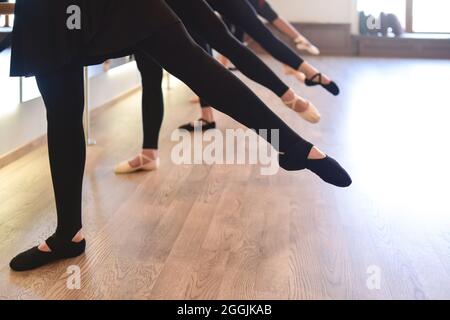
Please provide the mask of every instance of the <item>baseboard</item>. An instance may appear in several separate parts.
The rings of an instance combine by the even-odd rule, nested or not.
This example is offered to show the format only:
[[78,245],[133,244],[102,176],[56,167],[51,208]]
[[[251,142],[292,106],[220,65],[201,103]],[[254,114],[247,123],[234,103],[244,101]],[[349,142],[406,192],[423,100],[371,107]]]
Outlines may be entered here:
[[[293,23],[294,26],[306,37],[313,43],[320,48],[322,54],[327,55],[350,55],[354,52],[352,44],[351,29],[351,24],[334,24],[312,23]],[[270,25],[268,24],[269,28],[280,38],[293,49],[297,50],[291,40]],[[251,48],[260,53],[265,52],[259,45],[252,41]],[[302,52],[302,55],[306,55],[306,52]]]
[[294,23],[295,27],[313,43],[320,48],[322,54],[329,55],[351,55],[353,52],[352,48],[351,29],[351,24],[334,24],[312,23]]
[[40,147],[46,144],[46,136],[44,135],[39,137],[31,142],[24,145],[4,155],[0,156],[0,169],[1,169],[6,166],[19,159]]
[[379,57],[415,58],[444,59],[450,59],[450,37],[447,39],[440,37],[434,39],[425,35],[421,39],[420,35],[409,36],[405,35],[404,37],[396,38],[369,36],[355,36],[354,38],[357,43],[358,55],[362,56]]
[[[3,155],[0,155],[0,170],[13,162],[18,160],[23,157],[37,149],[45,145],[47,141],[46,135],[43,135],[26,144],[21,146],[14,150]],[[142,89],[139,86],[126,92],[120,95],[108,102],[96,108],[91,112],[91,116],[94,118],[98,116],[103,112],[110,107],[127,98],[131,96]]]

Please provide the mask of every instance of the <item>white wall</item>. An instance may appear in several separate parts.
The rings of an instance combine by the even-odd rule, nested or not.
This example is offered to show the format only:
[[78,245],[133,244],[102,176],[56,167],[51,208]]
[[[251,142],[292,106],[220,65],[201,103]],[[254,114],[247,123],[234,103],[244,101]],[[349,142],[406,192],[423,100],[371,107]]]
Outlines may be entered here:
[[354,25],[356,21],[356,0],[268,0],[273,7],[285,18],[292,22],[317,23],[349,23]]
[[[46,125],[45,108],[41,97],[17,106],[16,111],[0,118],[0,156],[12,151],[38,138],[46,133]],[[134,62],[129,63],[110,70],[108,73],[102,74],[91,79],[90,84],[90,105],[94,109],[140,86],[141,82],[139,73]]]

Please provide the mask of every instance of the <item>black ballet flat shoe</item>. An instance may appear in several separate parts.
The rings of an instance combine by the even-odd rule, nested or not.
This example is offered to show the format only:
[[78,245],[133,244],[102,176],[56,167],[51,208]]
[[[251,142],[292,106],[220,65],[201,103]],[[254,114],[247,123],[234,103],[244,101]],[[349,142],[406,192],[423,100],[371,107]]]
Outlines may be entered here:
[[26,251],[16,256],[10,263],[10,268],[14,271],[21,272],[33,270],[57,261],[65,259],[74,258],[84,253],[86,246],[86,241],[83,239],[80,243],[71,242],[62,244],[52,235],[46,242],[51,251],[52,252],[44,252],[39,250],[37,246]]
[[179,129],[184,130],[186,130],[190,132],[194,132],[197,128],[197,130],[200,129],[200,131],[204,132],[212,129],[216,129],[216,122],[209,122],[204,119],[199,119],[197,123],[189,123],[179,127]]
[[[305,85],[309,87],[320,85],[329,92],[335,96],[339,95],[340,94],[340,90],[336,83],[332,81],[328,84],[323,84],[322,81],[322,74],[318,73],[310,79],[306,79],[305,81]],[[318,81],[315,80],[318,79]]]
[[324,181],[335,186],[343,188],[347,188],[352,184],[352,180],[350,176],[342,166],[334,159],[328,156],[322,159],[315,160],[309,159],[306,161],[306,168],[308,169],[320,177]]
[[[334,159],[328,156],[323,159],[313,160],[307,158],[313,146],[311,144],[311,148],[303,148],[305,147],[296,145],[285,153],[279,155],[279,161],[280,167],[287,171],[298,171],[308,169],[317,175],[324,181],[335,186],[343,188],[349,187],[352,183],[352,179],[343,167]],[[301,149],[301,152],[297,151]]]

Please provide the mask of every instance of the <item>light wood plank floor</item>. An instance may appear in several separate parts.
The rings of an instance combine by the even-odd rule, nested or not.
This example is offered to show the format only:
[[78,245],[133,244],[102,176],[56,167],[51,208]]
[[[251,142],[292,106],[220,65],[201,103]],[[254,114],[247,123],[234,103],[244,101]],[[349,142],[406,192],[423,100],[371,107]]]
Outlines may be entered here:
[[[450,213],[449,194],[450,168],[448,84],[450,80],[450,61],[338,58],[314,58],[314,62],[341,84],[343,94],[336,98],[319,89],[307,89],[289,77],[285,79],[296,89],[315,102],[323,114],[323,122],[316,126],[304,123],[280,103],[275,96],[254,84],[250,84],[272,108],[297,130],[342,162],[354,177],[354,184],[350,189],[342,190],[328,186],[307,172],[283,173],[269,177],[260,176],[257,166],[174,166],[170,160],[171,147],[170,134],[177,125],[197,117],[198,110],[187,102],[191,92],[180,84],[166,93],[167,111],[161,142],[162,167],[159,172],[116,177],[112,172],[113,164],[137,154],[141,140],[139,104],[140,94],[134,95],[94,117],[93,130],[98,145],[89,148],[84,191],[84,221],[88,247],[86,256],[20,275],[9,270],[8,263],[11,257],[52,233],[55,223],[53,198],[45,147],[41,148],[0,170],[0,299],[8,299],[114,299],[411,299],[450,298]],[[67,269],[68,265],[79,265],[82,271],[82,290],[66,289]],[[367,283],[371,270],[380,271],[380,288],[373,290]],[[238,124],[223,115],[218,116],[220,128],[237,128]],[[280,73],[282,66],[268,60]]]

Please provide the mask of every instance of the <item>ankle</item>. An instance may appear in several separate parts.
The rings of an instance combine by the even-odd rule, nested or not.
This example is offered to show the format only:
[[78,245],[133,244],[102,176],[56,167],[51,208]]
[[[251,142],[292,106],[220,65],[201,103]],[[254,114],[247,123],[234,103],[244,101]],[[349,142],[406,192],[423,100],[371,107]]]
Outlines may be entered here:
[[[71,241],[75,243],[79,243],[84,240],[84,236],[82,230],[80,230],[72,239]],[[38,250],[42,251],[43,252],[50,252],[52,251],[45,241],[38,246]]]
[[321,150],[314,146],[311,150],[308,156],[308,160],[320,160],[325,158],[326,156],[326,154],[321,151]]
[[307,39],[300,35],[299,37],[298,35],[298,37],[294,39],[294,43],[297,44],[307,44],[310,42]]
[[84,236],[82,230],[81,230],[73,237],[72,242],[78,243],[82,241],[83,239],[84,241]]
[[214,115],[213,111],[211,107],[205,107],[207,108],[202,108],[202,113],[201,118],[205,120],[210,123],[213,122],[214,122]]
[[148,158],[154,160],[155,160],[159,157],[159,153],[158,149],[143,149],[142,154],[143,155]]
[[288,90],[281,98],[283,102],[289,102],[295,99],[295,93],[290,87]]

